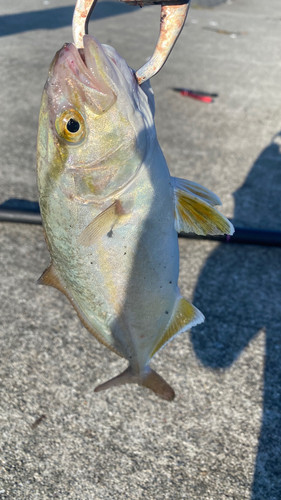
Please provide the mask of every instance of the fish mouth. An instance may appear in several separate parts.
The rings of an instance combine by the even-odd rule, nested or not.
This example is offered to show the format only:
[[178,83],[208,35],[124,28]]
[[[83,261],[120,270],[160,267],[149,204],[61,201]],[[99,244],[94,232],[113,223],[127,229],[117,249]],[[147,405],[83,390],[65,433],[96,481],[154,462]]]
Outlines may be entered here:
[[68,81],[73,79],[77,82],[81,84],[83,88],[90,92],[92,104],[96,113],[101,114],[108,110],[114,103],[117,97],[113,91],[109,84],[111,74],[114,72],[113,63],[106,54],[101,44],[95,39],[89,35],[85,35],[83,39],[84,45],[84,49],[77,49],[73,43],[65,44],[56,56],[53,66],[53,71],[58,73],[59,79],[64,78]]

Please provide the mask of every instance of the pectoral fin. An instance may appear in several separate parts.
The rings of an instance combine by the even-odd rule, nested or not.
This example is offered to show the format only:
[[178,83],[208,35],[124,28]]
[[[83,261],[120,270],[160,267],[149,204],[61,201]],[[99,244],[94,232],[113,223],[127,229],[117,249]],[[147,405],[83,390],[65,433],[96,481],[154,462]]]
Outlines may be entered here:
[[193,232],[200,235],[234,234],[234,228],[230,221],[212,206],[220,203],[220,200],[215,194],[195,183],[181,179],[173,178],[175,202],[175,229],[179,232]]
[[121,217],[125,215],[120,200],[115,200],[114,202],[90,222],[90,224],[83,230],[78,239],[78,242],[82,245],[86,247],[90,246],[96,243],[99,238],[108,233],[112,230],[114,226]]
[[181,297],[176,304],[173,314],[166,330],[161,338],[157,340],[156,344],[153,349],[150,357],[153,357],[156,352],[160,349],[170,340],[176,335],[181,333],[186,330],[194,326],[203,322],[204,318],[203,314],[195,307],[185,299]]

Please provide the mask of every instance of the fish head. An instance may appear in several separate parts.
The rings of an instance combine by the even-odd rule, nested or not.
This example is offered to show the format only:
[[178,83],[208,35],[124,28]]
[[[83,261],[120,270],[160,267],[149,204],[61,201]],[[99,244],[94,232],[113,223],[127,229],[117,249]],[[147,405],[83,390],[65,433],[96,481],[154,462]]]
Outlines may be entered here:
[[38,169],[39,191],[45,191],[58,182],[62,190],[70,199],[83,203],[98,203],[117,194],[134,179],[144,162],[149,162],[156,137],[154,123],[154,104],[153,95],[149,83],[139,86],[132,69],[128,67],[123,58],[111,47],[101,44],[91,36],[84,35],[84,49],[77,49],[73,43],[65,44],[61,50],[57,52],[49,70],[49,75],[44,89],[39,120],[38,145]]

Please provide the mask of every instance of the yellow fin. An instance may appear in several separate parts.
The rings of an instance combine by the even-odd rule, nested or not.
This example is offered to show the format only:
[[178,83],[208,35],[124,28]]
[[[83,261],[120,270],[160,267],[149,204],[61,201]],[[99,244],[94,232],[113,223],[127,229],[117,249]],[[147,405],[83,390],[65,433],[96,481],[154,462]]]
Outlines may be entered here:
[[82,245],[86,247],[90,246],[96,243],[98,239],[112,230],[119,218],[125,215],[120,200],[115,200],[114,202],[96,217],[90,223],[82,232],[78,238],[78,242]]
[[52,262],[49,267],[45,270],[37,282],[38,284],[50,286],[55,288],[62,292],[68,299],[75,310],[80,320],[85,327],[100,343],[104,345],[117,354],[121,357],[125,356],[113,345],[104,338],[100,333],[96,331],[72,296],[63,283],[59,274]]
[[160,340],[158,339],[156,344],[152,350],[151,357],[160,349],[170,340],[176,335],[181,333],[186,330],[198,324],[203,322],[205,318],[201,312],[184,298],[180,298],[176,304],[173,314],[168,326]]
[[178,178],[173,178],[174,185],[180,190],[188,193],[193,194],[205,201],[210,205],[213,206],[222,204],[220,199],[218,196],[208,189],[195,182],[184,179]]
[[[213,207],[215,203],[215,195],[210,191],[203,188],[201,194],[195,194],[195,188],[192,193],[191,190],[186,188],[182,179],[173,178],[174,185],[175,205],[175,229],[179,232],[193,232],[199,235],[208,235],[228,234],[232,235],[234,232],[234,228],[230,221]],[[204,195],[203,190],[207,191]],[[213,198],[209,195],[213,195]],[[198,193],[198,188],[196,188]]]

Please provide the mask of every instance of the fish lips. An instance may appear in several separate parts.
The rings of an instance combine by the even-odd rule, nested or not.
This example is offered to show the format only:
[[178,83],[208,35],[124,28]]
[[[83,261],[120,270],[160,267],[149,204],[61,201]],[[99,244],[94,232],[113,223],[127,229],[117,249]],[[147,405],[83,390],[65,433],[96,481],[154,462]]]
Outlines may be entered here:
[[[55,76],[57,81],[65,81],[74,80],[83,91],[87,100],[95,113],[99,115],[107,111],[115,102],[117,97],[109,85],[110,78],[114,72],[113,63],[107,56],[104,51],[101,44],[91,36],[85,35],[83,39],[84,43],[84,49],[77,49],[74,44],[70,43],[63,46],[56,56],[50,72]],[[73,86],[70,85],[70,92]]]

